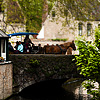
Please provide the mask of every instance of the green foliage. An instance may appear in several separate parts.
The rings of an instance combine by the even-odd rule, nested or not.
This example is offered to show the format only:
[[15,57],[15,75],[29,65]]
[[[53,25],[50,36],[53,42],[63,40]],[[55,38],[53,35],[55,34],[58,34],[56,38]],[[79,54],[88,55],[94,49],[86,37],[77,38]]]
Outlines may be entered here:
[[100,49],[100,32],[97,28],[96,30],[95,35],[95,44],[98,49],[99,51]]
[[[65,16],[68,16],[68,12],[70,12],[72,16],[79,20],[84,20],[84,21],[88,19],[93,19],[91,20],[98,19],[99,19],[100,15],[98,12],[100,11],[99,7],[100,3],[98,0],[53,0],[57,3],[55,4],[56,6],[59,10],[60,12],[61,10],[61,17],[63,14],[63,12]],[[50,1],[52,2],[52,0],[47,0]]]
[[94,81],[93,80],[99,83],[100,83],[100,77],[99,79],[100,75],[100,54],[99,50],[100,51],[99,47],[100,47],[99,43],[100,44],[99,38],[100,40],[100,34],[99,30],[96,30],[95,33],[95,39],[94,43],[88,42],[84,40],[80,40],[76,41],[78,46],[79,54],[79,56],[75,56],[77,61],[76,63],[78,67],[78,70],[80,70],[80,74],[84,75],[84,77],[85,77],[92,80],[92,81],[89,81],[87,85],[87,82],[85,85],[84,83],[84,88],[85,86],[88,90],[88,94],[89,93],[93,95],[93,98],[98,98],[96,97],[100,95],[99,94],[98,90],[92,90],[92,88],[94,88],[92,84],[91,86],[91,82],[92,82]]
[[38,60],[35,60],[31,59],[29,63],[30,65],[34,67],[38,67],[40,64]]
[[23,13],[26,20],[26,27],[27,31],[33,32],[31,31],[36,32],[39,30],[40,30],[42,21],[43,7],[43,3],[44,5],[43,0],[25,0],[21,1],[23,0],[18,0],[19,3],[21,7],[21,9]]
[[82,83],[83,87],[85,87],[87,90],[88,94],[91,94],[93,96],[92,99],[93,100],[99,100],[100,98],[100,91],[99,93],[100,87],[99,88],[94,85],[96,81],[92,80],[88,79],[90,80],[87,80]]
[[54,2],[52,1],[53,2],[49,1],[48,2],[48,14],[50,14],[50,12],[52,9],[54,5]]
[[52,39],[52,41],[67,41],[69,39],[62,39],[56,38],[58,39]]

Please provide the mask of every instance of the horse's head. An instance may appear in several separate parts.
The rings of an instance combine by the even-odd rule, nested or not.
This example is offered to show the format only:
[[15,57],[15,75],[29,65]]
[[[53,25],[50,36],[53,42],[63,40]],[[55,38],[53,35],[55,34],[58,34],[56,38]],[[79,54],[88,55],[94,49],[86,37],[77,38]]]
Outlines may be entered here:
[[75,50],[76,50],[76,45],[75,47],[74,39],[70,45],[70,47],[74,48],[72,49]]
[[76,50],[75,44],[73,39],[73,41],[71,42],[64,43],[64,48],[65,46],[66,50],[70,47],[74,50]]

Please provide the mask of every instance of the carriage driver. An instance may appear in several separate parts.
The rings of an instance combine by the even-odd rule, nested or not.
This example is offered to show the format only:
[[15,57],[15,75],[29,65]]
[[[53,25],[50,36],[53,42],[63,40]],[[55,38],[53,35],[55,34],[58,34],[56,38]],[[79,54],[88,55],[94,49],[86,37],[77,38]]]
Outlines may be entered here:
[[30,43],[33,44],[30,39],[29,36],[30,35],[26,35],[25,39],[24,40],[25,45],[26,43]]
[[29,44],[32,44],[33,46],[33,44],[30,39],[29,36],[30,35],[26,35],[25,39],[24,40],[24,52],[30,52],[31,51],[31,47],[33,47]]

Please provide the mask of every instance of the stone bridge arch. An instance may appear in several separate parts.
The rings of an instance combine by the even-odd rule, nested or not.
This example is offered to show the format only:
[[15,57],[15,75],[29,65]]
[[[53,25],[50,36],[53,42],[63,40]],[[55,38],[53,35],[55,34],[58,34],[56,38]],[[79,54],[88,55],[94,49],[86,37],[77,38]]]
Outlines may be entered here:
[[[78,100],[81,94],[81,97],[84,93],[84,91],[87,95],[87,90],[86,92],[82,86],[82,83],[87,79],[81,78],[72,78],[70,79],[69,79],[65,82],[64,83],[62,86],[65,90],[69,92],[74,94],[75,95],[75,99]],[[83,99],[82,98],[82,100],[83,100]]]
[[[68,79],[65,83],[64,81],[63,88],[65,88],[66,91],[71,92],[75,95],[75,100],[84,100],[82,99],[87,100],[91,100],[91,99],[93,96],[87,93],[87,89],[83,87],[83,82],[86,83],[88,83],[88,80],[85,78],[70,78],[72,79]],[[92,89],[95,90],[99,89],[99,83],[97,82],[95,82],[91,84],[94,84],[95,88]]]
[[[21,84],[17,87],[18,91],[19,92],[20,92],[24,89],[28,87],[37,83],[43,82],[46,81],[58,80],[62,80],[63,81],[58,83],[61,84],[62,84],[67,80],[69,79],[65,78],[61,78],[63,79],[55,78],[57,79],[53,78],[55,79],[51,78],[53,79],[42,79],[38,80],[37,78],[37,80],[33,80],[26,82],[22,83],[21,81]],[[16,87],[15,86],[15,88],[16,88]]]
[[[87,91],[83,89],[85,88],[82,87],[82,83],[86,80],[82,78],[71,78],[69,79],[61,79],[62,80],[60,84],[59,82],[59,88],[62,84],[62,87],[69,93],[71,94],[69,95],[75,96],[75,99],[80,99],[78,98],[84,99],[82,98],[88,99],[86,98],[91,98],[91,96],[89,95],[87,95]],[[19,93],[22,97],[24,93],[25,95],[26,93],[26,95],[31,91],[33,90],[29,87],[31,86],[32,88],[32,84],[33,85],[38,82],[32,82],[30,85],[30,83],[26,85],[26,88],[25,86],[24,88],[25,84],[23,85],[23,89],[22,87],[20,91],[19,92],[21,93]],[[40,81],[41,82],[46,82],[46,80],[42,81],[44,80]],[[54,79],[57,80],[61,81],[60,80],[60,79]],[[53,80],[48,80],[49,82]],[[30,89],[30,91],[27,91],[28,90]],[[56,85],[58,85],[57,83]]]
[[77,66],[75,65],[75,61],[73,61],[71,60],[75,57],[71,55],[56,55],[52,54],[54,55],[40,54],[42,55],[36,54],[12,54],[10,55],[9,56],[9,60],[11,60],[13,64],[13,90],[14,92],[18,92],[22,90],[23,89],[28,86],[37,83],[35,82],[40,82],[45,80],[60,79],[65,79],[65,78],[69,79],[73,77],[75,78],[79,78],[83,76],[80,76],[78,71],[77,70]]

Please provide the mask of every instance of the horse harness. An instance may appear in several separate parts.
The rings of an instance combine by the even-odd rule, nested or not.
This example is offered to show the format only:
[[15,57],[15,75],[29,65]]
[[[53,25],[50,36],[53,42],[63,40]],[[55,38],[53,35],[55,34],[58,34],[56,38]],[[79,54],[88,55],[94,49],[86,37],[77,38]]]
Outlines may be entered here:
[[64,49],[59,45],[58,44],[56,45],[60,48],[61,52],[62,53],[66,53],[67,50],[66,50],[64,45],[61,45],[65,48]]

